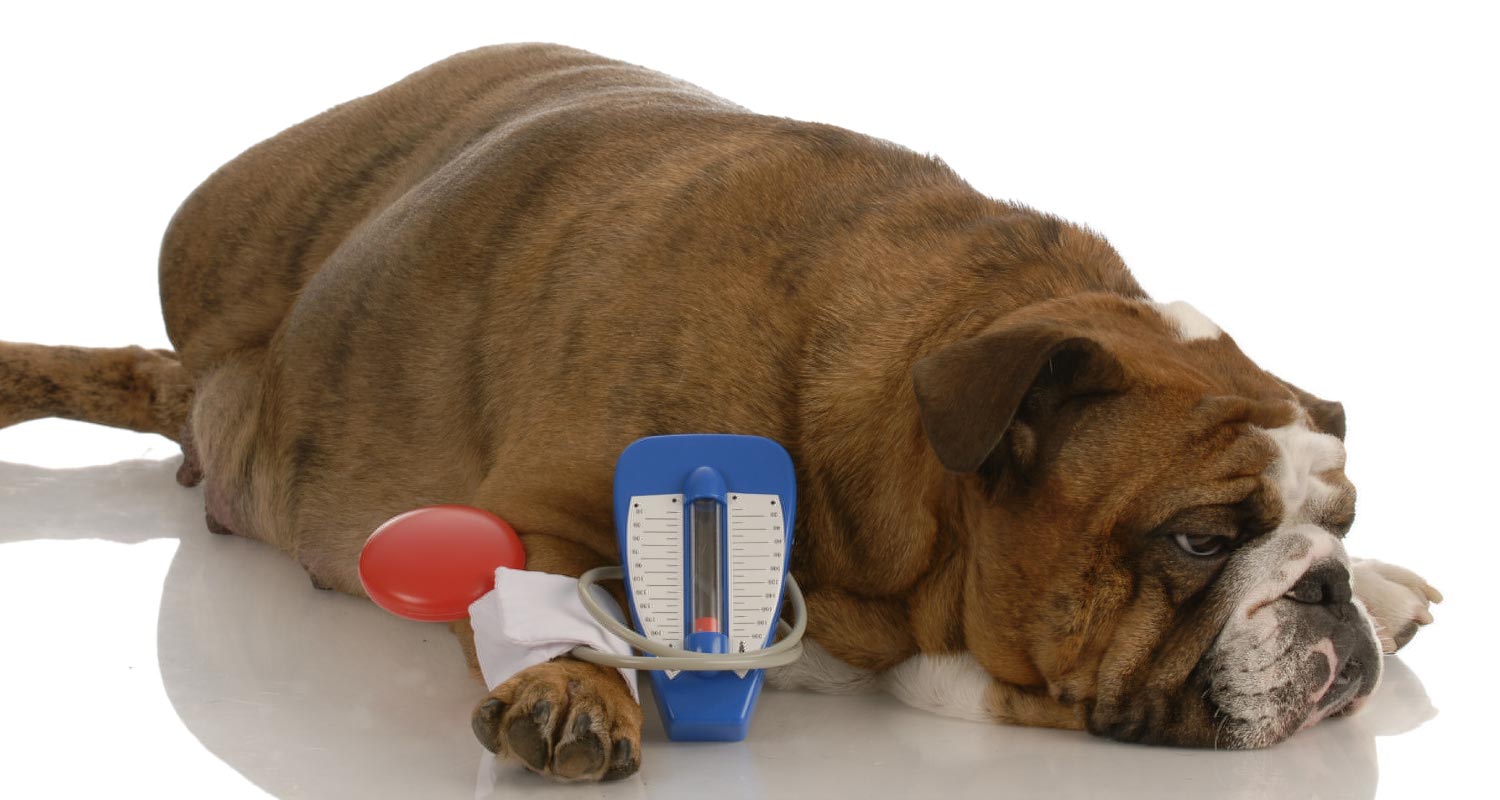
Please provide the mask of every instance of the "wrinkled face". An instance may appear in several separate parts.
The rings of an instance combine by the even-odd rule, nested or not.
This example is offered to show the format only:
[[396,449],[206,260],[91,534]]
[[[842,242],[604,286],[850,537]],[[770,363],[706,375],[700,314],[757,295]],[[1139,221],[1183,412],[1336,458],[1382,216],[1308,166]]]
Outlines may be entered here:
[[[951,470],[970,470],[973,488],[966,510],[971,558],[964,611],[964,638],[977,661],[1002,682],[1045,689],[1095,733],[1129,741],[1226,748],[1268,746],[1328,716],[1353,709],[1374,691],[1381,673],[1380,652],[1372,620],[1352,593],[1349,561],[1341,540],[1353,522],[1355,490],[1345,476],[1341,410],[1293,389],[1255,366],[1216,327],[1189,308],[1114,299],[1089,307],[1054,307],[1036,324],[1012,320],[992,333],[981,358],[1015,361],[1040,346],[1043,355],[1021,395],[994,408],[944,406],[934,401],[941,360],[917,375],[928,437]],[[1006,416],[991,445],[964,447],[991,434],[979,423],[944,441],[944,424]],[[974,381],[974,353],[961,354]]]
[[1254,433],[1275,445],[1273,461],[1261,480],[1271,491],[1269,502],[1278,510],[1269,532],[1230,550],[1214,588],[1231,608],[1228,619],[1199,664],[1197,677],[1214,709],[1215,738],[1234,748],[1269,745],[1330,715],[1353,709],[1376,689],[1381,673],[1380,648],[1372,619],[1352,593],[1350,565],[1342,540],[1353,519],[1354,491],[1342,472],[1344,449],[1337,437],[1312,431],[1302,419],[1284,426]]
[[[1287,403],[1287,422],[1273,427],[1249,421],[1224,422],[1211,402],[1197,430],[1224,443],[1214,452],[1196,451],[1185,442],[1179,458],[1159,458],[1179,480],[1161,475],[1160,490],[1143,487],[1140,495],[1108,529],[1074,540],[1078,561],[1131,586],[1132,596],[1073,611],[1071,622],[1088,630],[1085,649],[1099,655],[1071,665],[1086,682],[1092,668],[1094,696],[1086,721],[1096,733],[1134,741],[1235,748],[1271,745],[1301,728],[1346,709],[1374,691],[1380,675],[1379,649],[1373,623],[1352,595],[1348,558],[1341,539],[1353,520],[1354,490],[1343,474],[1344,448],[1336,436],[1314,431],[1302,408]],[[1077,576],[1057,575],[1058,585],[1072,585],[1087,595]],[[1079,523],[1108,524],[1096,517]]]

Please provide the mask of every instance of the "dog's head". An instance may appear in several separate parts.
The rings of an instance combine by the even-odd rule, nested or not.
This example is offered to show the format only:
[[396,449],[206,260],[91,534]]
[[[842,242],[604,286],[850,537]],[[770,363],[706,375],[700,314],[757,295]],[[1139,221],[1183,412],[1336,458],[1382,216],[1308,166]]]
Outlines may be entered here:
[[1341,540],[1353,521],[1355,490],[1344,475],[1343,408],[1300,391],[1257,367],[1214,324],[1185,304],[1164,305],[1105,294],[1084,294],[1024,308],[969,338],[934,351],[915,364],[913,377],[924,428],[938,459],[960,477],[959,526],[968,538],[963,630],[970,652],[995,678],[1021,686],[1046,687],[1053,697],[1075,708],[1091,731],[1123,740],[1235,748],[1267,746],[1329,715],[1350,710],[1373,692],[1381,672],[1380,652],[1371,618],[1351,592],[1350,564]]

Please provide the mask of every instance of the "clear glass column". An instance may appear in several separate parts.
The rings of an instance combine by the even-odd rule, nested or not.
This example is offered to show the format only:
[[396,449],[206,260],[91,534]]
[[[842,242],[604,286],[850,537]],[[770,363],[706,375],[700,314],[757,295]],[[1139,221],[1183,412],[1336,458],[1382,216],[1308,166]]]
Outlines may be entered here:
[[725,632],[721,618],[722,602],[722,549],[721,542],[722,512],[720,504],[712,498],[702,498],[693,502],[690,517],[692,552],[692,604],[693,624],[690,632]]

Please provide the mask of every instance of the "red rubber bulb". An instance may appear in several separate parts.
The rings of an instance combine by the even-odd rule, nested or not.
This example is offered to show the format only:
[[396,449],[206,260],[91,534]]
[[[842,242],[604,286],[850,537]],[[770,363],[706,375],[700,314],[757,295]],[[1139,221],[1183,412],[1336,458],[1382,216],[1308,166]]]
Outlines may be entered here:
[[405,512],[377,527],[363,547],[359,562],[359,577],[366,592],[377,605],[395,615],[419,621],[449,621],[468,617],[471,603],[494,588],[494,574],[497,567],[524,568],[525,560],[523,547],[512,526],[488,511],[461,505],[438,505]]

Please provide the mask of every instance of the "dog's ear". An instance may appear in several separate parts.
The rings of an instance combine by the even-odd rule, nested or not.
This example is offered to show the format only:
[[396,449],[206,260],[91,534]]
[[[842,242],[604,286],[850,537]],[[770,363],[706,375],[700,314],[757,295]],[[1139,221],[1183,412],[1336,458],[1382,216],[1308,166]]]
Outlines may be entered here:
[[1336,401],[1323,400],[1282,379],[1273,375],[1281,383],[1294,393],[1300,403],[1307,411],[1319,431],[1333,435],[1341,440],[1345,439],[1346,425],[1345,413],[1342,404]]
[[1114,393],[1125,389],[1125,374],[1120,362],[1097,341],[1058,322],[1031,321],[1015,324],[1001,324],[977,336],[942,347],[915,362],[911,374],[925,434],[943,466],[957,472],[975,472],[990,458],[1010,431],[1015,460],[1029,463],[1062,406],[1094,396]]

